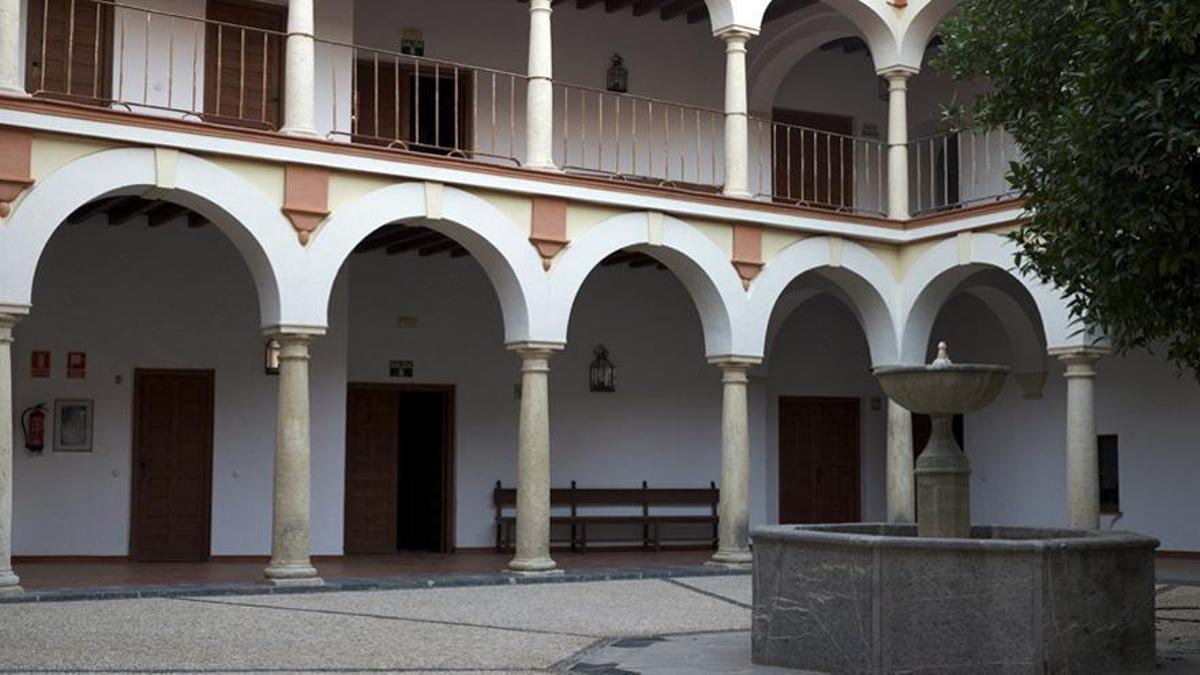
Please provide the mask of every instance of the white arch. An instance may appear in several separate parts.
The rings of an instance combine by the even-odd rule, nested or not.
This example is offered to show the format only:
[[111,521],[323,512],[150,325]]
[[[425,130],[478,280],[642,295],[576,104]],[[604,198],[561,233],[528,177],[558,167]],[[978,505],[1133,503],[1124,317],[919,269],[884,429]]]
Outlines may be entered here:
[[537,324],[545,317],[546,282],[539,257],[520,227],[490,203],[470,193],[444,186],[435,206],[428,203],[430,190],[425,183],[406,183],[379,188],[338,209],[315,233],[305,253],[306,278],[298,284],[298,292],[311,296],[318,305],[323,316],[327,314],[334,282],[342,266],[358,244],[380,227],[398,221],[425,219],[421,224],[449,236],[467,249],[483,268],[493,285],[501,306],[506,342],[550,341],[548,332]]
[[[972,275],[989,267],[1005,271],[1028,292],[1039,316],[1041,334],[1037,336],[1041,345],[1050,347],[1080,344],[1087,337],[1079,333],[1061,293],[1051,286],[1021,273],[1015,266],[1014,257],[1016,251],[1014,242],[1003,236],[987,233],[968,234],[966,243],[958,238],[944,240],[923,254],[908,271],[901,285],[903,311],[900,356],[904,362],[918,363],[924,361],[932,326],[943,304]],[[1030,317],[1033,326],[1038,323]]]
[[628,213],[606,220],[569,245],[554,262],[550,272],[550,319],[557,340],[565,342],[572,306],[586,278],[605,257],[619,250],[632,248],[650,254],[668,267],[684,285],[696,306],[703,328],[707,357],[732,356],[762,357],[762,342],[746,341],[743,329],[746,301],[741,282],[726,253],[701,232],[687,223],[665,215],[649,213]]
[[[883,0],[822,0],[848,19],[856,26],[866,42],[879,72],[900,68],[916,72],[921,67],[926,44],[943,17],[957,5],[958,0],[911,0],[904,8],[898,8]],[[772,0],[706,0],[715,34],[734,29],[757,34],[761,27],[764,16]]]
[[153,195],[200,212],[232,241],[251,273],[256,289],[263,326],[305,323],[301,308],[290,305],[279,292],[286,282],[280,272],[287,268],[288,253],[300,250],[294,231],[279,209],[267,197],[237,175],[202,158],[181,153],[174,164],[173,179],[159,180],[155,149],[127,148],[100,151],[70,162],[40,179],[23,199],[0,230],[0,305],[30,306],[37,264],[51,236],[76,209],[96,199],[119,194],[144,195],[161,183]]
[[[895,293],[896,283],[889,269],[873,252],[856,243],[828,237],[811,237],[790,245],[773,258],[763,269],[750,288],[747,330],[760,349],[765,349],[776,309],[787,288],[800,276],[812,272],[819,275],[836,289],[838,295],[858,318],[867,340],[873,364],[895,363],[898,353]],[[830,290],[827,285],[819,290]]]
[[801,60],[824,44],[835,39],[859,34],[858,28],[843,15],[821,5],[816,5],[801,12],[802,16],[777,32],[772,32],[755,42],[750,52],[749,75],[748,83],[750,111],[761,114],[770,113],[780,88],[786,78]]
[[964,288],[963,291],[983,301],[998,318],[1006,334],[1010,347],[1013,372],[1017,374],[1045,373],[1047,354],[1043,330],[1022,304],[1005,291],[994,286],[979,285]]

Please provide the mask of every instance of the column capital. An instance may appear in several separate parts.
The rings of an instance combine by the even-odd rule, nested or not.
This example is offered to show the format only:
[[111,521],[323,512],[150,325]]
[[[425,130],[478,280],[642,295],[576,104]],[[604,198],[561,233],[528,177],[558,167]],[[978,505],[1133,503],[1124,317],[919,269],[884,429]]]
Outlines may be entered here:
[[0,339],[6,339],[11,341],[11,332],[13,328],[17,324],[24,318],[24,314],[12,314],[4,312],[0,312]]
[[901,86],[905,86],[908,79],[920,72],[919,68],[903,65],[892,65],[876,70],[878,75],[887,79],[890,83],[894,85],[898,83]]
[[554,354],[565,349],[566,343],[556,342],[524,341],[506,343],[506,348],[524,357],[529,356],[543,355],[548,358]]
[[1094,365],[1100,358],[1111,353],[1111,348],[1100,346],[1070,346],[1068,347],[1057,347],[1048,349],[1048,354],[1062,361],[1067,368],[1066,377],[1090,377],[1095,375]]
[[552,0],[529,0],[529,12],[540,11],[553,12],[552,4]]
[[727,46],[737,44],[744,46],[746,42],[759,34],[759,31],[745,26],[740,26],[736,24],[724,27],[714,32],[714,36],[726,42]]
[[744,379],[747,372],[752,368],[761,364],[762,360],[760,357],[728,355],[713,357],[707,359],[708,363],[716,366],[722,370],[726,375],[733,373],[740,373]]

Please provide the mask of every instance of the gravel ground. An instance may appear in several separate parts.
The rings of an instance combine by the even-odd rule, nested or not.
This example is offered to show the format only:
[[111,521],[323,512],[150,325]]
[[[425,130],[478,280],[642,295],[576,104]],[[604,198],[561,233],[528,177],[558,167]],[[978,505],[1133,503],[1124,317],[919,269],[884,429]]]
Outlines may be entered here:
[[[550,672],[703,673],[775,673],[749,665],[750,576],[656,580],[288,595],[236,596],[16,604],[0,606],[0,672],[51,671],[354,672],[541,673]],[[1200,586],[1160,586],[1158,600],[1160,673],[1200,673]]]
[[[0,669],[11,671],[49,670],[68,671],[262,671],[266,670],[543,672],[568,666],[575,655],[618,637],[749,629],[749,611],[719,598],[665,580],[318,594],[124,600],[10,605],[0,606]],[[736,577],[748,586],[750,577]]]

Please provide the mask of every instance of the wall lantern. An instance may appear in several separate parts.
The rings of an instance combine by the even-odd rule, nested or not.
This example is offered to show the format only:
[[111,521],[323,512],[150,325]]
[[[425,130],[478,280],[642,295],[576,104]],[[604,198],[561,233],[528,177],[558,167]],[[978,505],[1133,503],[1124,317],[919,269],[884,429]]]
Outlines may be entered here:
[[602,344],[594,348],[594,358],[590,367],[590,392],[615,392],[615,367],[608,357],[608,349]]
[[265,373],[268,375],[278,375],[280,371],[280,362],[281,344],[273,338],[268,340],[265,346]]
[[613,54],[611,65],[607,72],[607,87],[608,91],[619,93],[626,93],[628,90],[628,71],[623,63],[623,59],[620,54]]

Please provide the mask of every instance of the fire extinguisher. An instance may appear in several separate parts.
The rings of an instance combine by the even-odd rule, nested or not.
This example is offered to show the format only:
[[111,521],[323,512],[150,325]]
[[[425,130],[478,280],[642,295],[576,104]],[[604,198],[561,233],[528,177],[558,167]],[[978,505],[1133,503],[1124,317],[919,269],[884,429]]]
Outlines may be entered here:
[[21,424],[25,439],[25,447],[30,451],[36,453],[42,452],[44,448],[46,410],[44,404],[39,403],[23,411],[21,415]]

